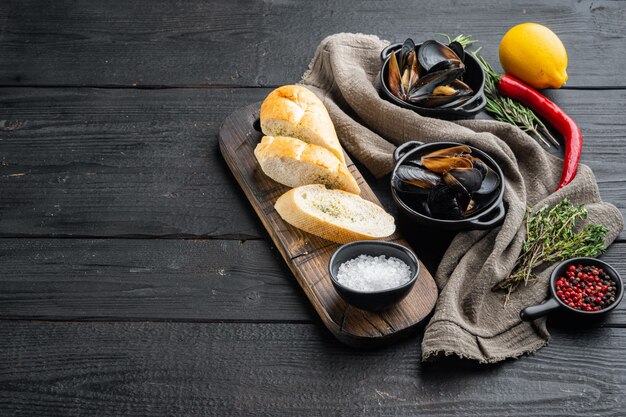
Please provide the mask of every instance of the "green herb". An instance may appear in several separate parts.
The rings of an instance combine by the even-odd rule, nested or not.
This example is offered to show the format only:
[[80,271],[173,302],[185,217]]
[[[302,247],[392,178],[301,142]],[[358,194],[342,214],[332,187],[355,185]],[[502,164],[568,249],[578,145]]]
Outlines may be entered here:
[[[497,120],[517,126],[528,134],[540,143],[549,148],[551,144],[558,148],[559,143],[550,133],[545,125],[531,109],[511,99],[500,94],[497,89],[496,83],[498,82],[500,75],[496,73],[487,61],[478,55],[480,49],[470,52],[479,62],[485,73],[485,83],[484,90],[487,101],[485,110]],[[461,44],[464,49],[477,42],[467,35],[460,34],[453,39],[448,35],[443,33],[438,33],[438,35],[445,37],[448,43],[457,42]]]
[[[490,114],[497,120],[517,126],[546,147],[551,147],[551,143],[558,148],[559,143],[550,133],[546,126],[531,109],[509,98],[502,95],[498,92],[496,84],[500,76],[493,69],[487,61],[478,55],[479,49],[470,53],[478,60],[486,75],[484,90],[487,101],[485,109]],[[438,35],[445,37],[448,43],[456,41],[462,45],[464,49],[477,42],[467,35],[460,34],[453,39],[448,35],[443,33],[438,33]]]
[[577,233],[573,232],[577,222],[587,217],[587,211],[584,205],[575,206],[566,199],[551,208],[545,206],[534,213],[528,208],[525,218],[526,224],[526,237],[520,254],[510,276],[492,288],[495,290],[507,290],[507,299],[522,283],[527,284],[529,280],[535,277],[534,272],[537,268],[545,264],[580,256],[596,256],[605,250],[604,237],[609,230],[600,224],[588,224]]
[[336,204],[332,203],[314,203],[316,208],[321,211],[321,212],[330,216],[336,218],[340,217],[342,215],[342,211],[340,207]]
[[457,42],[461,44],[465,50],[466,46],[470,46],[478,41],[471,39],[471,36],[460,34],[453,39],[448,35],[444,33],[438,33],[436,34],[446,38],[448,44],[453,42]]
[[480,63],[485,73],[485,83],[484,90],[487,100],[486,111],[493,116],[497,120],[517,126],[546,147],[550,147],[551,143],[558,148],[560,143],[551,135],[545,125],[532,110],[518,102],[502,95],[498,92],[496,84],[500,76],[493,69],[487,61],[482,57],[478,55],[479,50],[472,52],[472,54]]

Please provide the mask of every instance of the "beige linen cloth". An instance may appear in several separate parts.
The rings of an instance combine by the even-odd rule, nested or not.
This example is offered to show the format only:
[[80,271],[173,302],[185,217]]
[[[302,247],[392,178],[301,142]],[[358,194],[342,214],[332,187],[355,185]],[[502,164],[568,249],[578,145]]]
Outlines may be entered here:
[[524,307],[541,302],[546,298],[549,270],[542,272],[537,283],[519,289],[504,306],[502,293],[491,292],[491,287],[509,274],[520,251],[525,235],[523,223],[526,206],[552,205],[566,197],[576,204],[585,204],[589,212],[588,221],[605,225],[609,230],[606,240],[608,246],[623,229],[623,218],[615,206],[601,201],[593,173],[586,165],[580,165],[575,181],[553,194],[560,178],[563,161],[550,155],[519,129],[500,122],[484,120],[466,120],[453,122],[423,117],[409,110],[403,109],[381,98],[379,92],[380,51],[389,43],[374,36],[342,33],[325,38],[320,44],[302,82],[322,99],[328,109],[343,147],[378,177],[388,174],[393,168],[392,152],[397,145],[414,139],[424,142],[453,141],[469,144],[486,152],[498,162],[506,177],[504,200],[508,211],[503,225],[490,231],[471,231],[459,233],[451,243],[435,275],[440,292],[434,315],[425,330],[422,345],[422,360],[429,360],[440,356],[453,354],[485,363],[498,361],[536,351],[549,341],[545,318],[529,323],[520,321],[519,313]]

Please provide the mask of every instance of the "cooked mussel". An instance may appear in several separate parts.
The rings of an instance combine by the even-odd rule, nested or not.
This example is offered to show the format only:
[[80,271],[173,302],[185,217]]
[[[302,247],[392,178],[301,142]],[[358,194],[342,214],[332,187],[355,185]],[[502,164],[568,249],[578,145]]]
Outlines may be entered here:
[[481,188],[484,178],[480,171],[476,168],[473,167],[469,168],[455,168],[448,171],[445,175],[453,177],[457,181],[470,193],[477,192]]
[[387,76],[387,85],[392,94],[402,100],[423,107],[449,107],[461,105],[473,95],[473,89],[459,79],[465,71],[463,60],[462,45],[453,42],[450,47],[433,40],[426,41],[418,49],[410,37],[403,44],[399,51],[390,55]]
[[[435,102],[434,97],[438,96],[439,100],[443,101],[444,96],[439,89],[443,86],[450,86],[463,71],[453,69],[448,70],[443,70],[435,72],[430,72],[423,77],[415,84],[411,86],[407,100],[405,100],[417,105],[422,105],[426,107],[434,107]],[[450,96],[445,96],[445,103],[449,102],[456,98],[456,97],[452,95]],[[450,91],[450,95],[456,93],[457,91]],[[453,90],[455,87],[449,87]]]
[[456,220],[464,218],[468,205],[471,200],[468,193],[462,188],[449,183],[445,183],[436,187],[428,194],[427,201],[428,209],[432,216],[443,219]]
[[497,173],[493,170],[479,158],[472,157],[471,159],[474,167],[480,171],[483,178],[481,186],[475,193],[482,194],[487,194],[491,193],[499,187],[500,183],[500,178]]
[[418,59],[420,64],[426,71],[430,71],[434,67],[443,62],[453,62],[457,65],[464,67],[460,57],[449,47],[435,40],[427,40],[420,46],[418,53]]
[[441,157],[450,157],[465,156],[470,157],[471,152],[472,152],[470,147],[463,145],[458,145],[460,146],[455,146],[441,149],[431,152],[422,156],[421,159],[423,161],[428,158]]
[[421,157],[421,165],[433,172],[438,173],[443,173],[454,168],[471,168],[473,165],[470,154],[472,150],[466,146],[456,146],[435,151]]
[[404,43],[400,51],[399,60],[395,53],[391,54],[389,63],[388,78],[389,87],[392,93],[402,100],[408,100],[410,92],[418,82],[421,69],[418,62],[415,44],[411,39],[407,39]]
[[463,46],[460,42],[456,41],[452,41],[448,46],[459,58],[462,61],[464,61],[465,55],[464,47]]
[[396,171],[392,180],[395,188],[399,191],[407,193],[426,194],[430,191],[428,190],[438,185],[441,181],[441,177],[435,173],[428,170],[418,165],[400,165]]
[[501,180],[498,174],[479,158],[472,156],[471,148],[461,145],[441,149],[425,154],[418,158],[406,160],[395,171],[392,180],[392,187],[398,192],[407,194],[407,200],[414,209],[430,217],[452,220],[457,220],[472,216],[491,205],[497,198]]

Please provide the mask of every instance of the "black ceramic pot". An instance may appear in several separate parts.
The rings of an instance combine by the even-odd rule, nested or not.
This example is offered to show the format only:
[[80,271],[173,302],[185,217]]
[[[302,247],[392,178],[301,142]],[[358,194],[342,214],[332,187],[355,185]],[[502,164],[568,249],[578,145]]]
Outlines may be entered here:
[[[595,258],[583,257],[569,259],[559,264],[554,270],[551,275],[549,287],[549,297],[547,301],[539,305],[528,307],[521,311],[520,316],[524,321],[531,321],[555,311],[586,319],[597,318],[602,317],[614,309],[619,304],[622,299],[624,291],[622,279],[615,269],[605,262]],[[577,265],[580,264],[584,266],[595,266],[603,269],[606,274],[616,283],[616,299],[610,306],[598,311],[583,311],[572,308],[561,301],[556,294],[556,281],[567,272],[567,270],[571,264]]]
[[[346,302],[364,310],[377,311],[388,309],[406,297],[415,283],[420,270],[419,260],[411,250],[402,245],[390,242],[366,240],[346,244],[337,249],[331,258],[329,264],[329,270],[332,284],[337,292]],[[411,279],[406,283],[400,286],[380,291],[370,292],[361,292],[345,286],[338,282],[336,277],[340,266],[346,261],[356,258],[361,255],[395,257],[407,264],[411,272]]]
[[486,100],[484,92],[485,75],[479,62],[470,54],[466,53],[463,60],[466,68],[462,80],[474,90],[474,95],[471,99],[459,106],[450,108],[427,108],[414,105],[401,100],[391,93],[387,85],[387,78],[389,63],[389,58],[392,52],[398,54],[402,47],[402,43],[396,43],[388,46],[381,52],[382,68],[380,73],[381,89],[381,95],[387,100],[401,107],[413,110],[419,114],[424,116],[448,120],[472,118],[484,108],[486,104]]
[[[412,208],[407,196],[397,192],[391,185],[391,194],[396,204],[404,214],[416,222],[430,226],[434,228],[455,231],[477,229],[491,229],[503,223],[506,213],[503,201],[505,179],[501,169],[493,159],[484,152],[472,146],[464,145],[469,147],[472,151],[472,155],[478,157],[493,170],[497,173],[501,180],[497,197],[491,204],[472,216],[457,220],[450,220],[440,219],[428,216]],[[403,164],[407,160],[441,149],[464,144],[452,142],[438,142],[426,144],[416,141],[412,141],[399,146],[394,153],[395,168],[392,174],[392,178],[399,165]]]

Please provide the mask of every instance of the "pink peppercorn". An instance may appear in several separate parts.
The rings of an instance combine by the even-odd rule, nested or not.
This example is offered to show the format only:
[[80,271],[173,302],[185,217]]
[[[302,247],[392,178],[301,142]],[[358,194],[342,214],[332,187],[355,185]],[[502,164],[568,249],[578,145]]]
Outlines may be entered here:
[[599,311],[611,305],[616,300],[616,283],[600,268],[593,266],[584,266],[579,264],[569,266],[564,276],[559,277],[555,284],[557,289],[556,294],[559,299],[566,305],[574,309],[585,311]]

